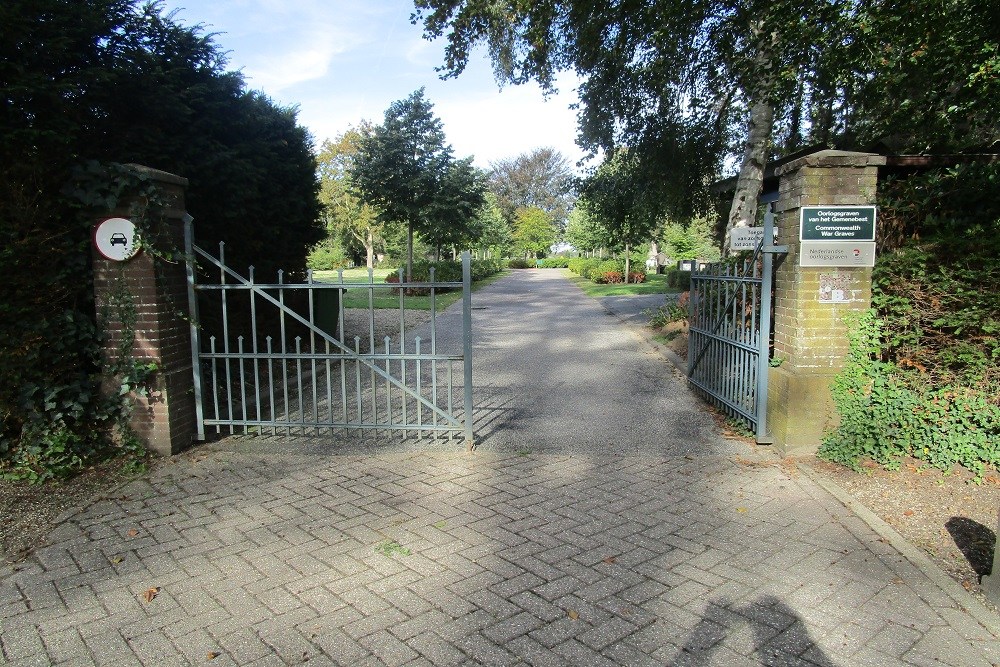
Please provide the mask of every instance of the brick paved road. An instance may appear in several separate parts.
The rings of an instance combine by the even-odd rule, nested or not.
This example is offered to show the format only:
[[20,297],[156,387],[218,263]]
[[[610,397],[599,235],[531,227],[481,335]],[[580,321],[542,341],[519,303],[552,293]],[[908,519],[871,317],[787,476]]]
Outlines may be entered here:
[[[19,571],[0,582],[0,647],[11,665],[291,665],[928,665],[985,666],[1000,663],[1000,642],[920,570],[816,484],[765,453],[741,452],[698,425],[687,445],[631,436],[621,452],[534,440],[515,450],[518,417],[494,420],[492,446],[473,453],[383,448],[370,455],[341,450],[318,454],[316,444],[267,440],[253,447],[225,440],[157,465],[147,480],[136,481],[63,524]],[[507,280],[482,302],[497,305],[514,289],[546,288]],[[639,344],[622,342],[613,362],[629,368]],[[681,387],[671,384],[664,388],[686,406]],[[489,383],[502,393],[504,383],[498,372]]]

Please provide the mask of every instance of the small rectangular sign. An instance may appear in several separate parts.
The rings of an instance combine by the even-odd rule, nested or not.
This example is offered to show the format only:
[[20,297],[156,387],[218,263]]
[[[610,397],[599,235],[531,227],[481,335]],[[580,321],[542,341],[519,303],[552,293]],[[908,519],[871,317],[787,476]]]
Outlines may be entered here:
[[841,241],[825,242],[809,241],[801,243],[799,255],[799,266],[804,267],[873,267],[875,260],[875,243],[866,241],[859,242]]
[[760,242],[764,235],[764,227],[736,227],[730,230],[730,251],[733,252],[747,250],[755,250]]
[[875,241],[876,206],[819,206],[817,207],[801,207],[800,212],[800,241]]

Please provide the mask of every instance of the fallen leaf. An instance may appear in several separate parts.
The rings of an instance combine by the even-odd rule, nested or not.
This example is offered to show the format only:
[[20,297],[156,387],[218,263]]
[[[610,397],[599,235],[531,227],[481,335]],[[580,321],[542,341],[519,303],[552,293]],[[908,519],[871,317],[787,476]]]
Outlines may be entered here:
[[213,660],[221,655],[221,653],[213,651],[211,651],[206,654],[206,660]]
[[745,507],[740,507],[736,508],[736,511],[740,513],[744,513],[747,512],[747,508]]
[[967,580],[962,580],[962,585],[965,590],[970,591],[972,590],[972,584]]
[[579,613],[574,610],[569,610],[568,612],[568,616],[571,620],[575,620],[574,621],[579,619]]
[[143,597],[147,603],[152,602],[157,596],[160,590],[160,587],[152,587],[147,589],[143,595]]
[[138,536],[139,532],[138,530],[133,528],[134,529],[129,529],[127,532],[127,536],[129,537],[133,537]]
[[602,562],[606,564],[613,564],[617,562],[617,558],[613,556],[609,556],[605,558],[604,558]]
[[122,563],[125,559],[121,556],[116,556],[110,559],[113,564],[118,564]]
[[915,512],[911,510],[907,510],[903,512],[904,516],[912,516],[914,513]]

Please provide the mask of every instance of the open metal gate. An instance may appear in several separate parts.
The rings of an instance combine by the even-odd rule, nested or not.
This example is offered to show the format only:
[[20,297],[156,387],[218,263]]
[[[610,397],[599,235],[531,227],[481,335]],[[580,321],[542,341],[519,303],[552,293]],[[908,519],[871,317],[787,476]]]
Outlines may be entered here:
[[770,443],[766,418],[768,375],[770,356],[774,254],[787,252],[787,247],[773,245],[773,214],[770,207],[765,216],[763,237],[751,257],[735,262],[717,262],[692,270],[689,309],[688,381],[700,395],[731,417],[743,421],[754,433],[758,443]]
[[[464,436],[466,447],[472,449],[471,276],[469,252],[462,253],[463,282],[436,282],[432,268],[429,282],[405,283],[400,269],[398,283],[376,283],[370,271],[366,282],[345,282],[342,271],[334,282],[317,282],[309,271],[305,283],[286,283],[280,270],[274,283],[257,282],[252,266],[244,276],[225,264],[224,243],[216,256],[195,245],[190,221],[185,228],[196,412],[199,438],[204,439],[207,430],[220,434],[316,435],[338,429],[430,438]],[[437,300],[442,291],[462,289],[461,337],[452,326],[439,333]],[[367,297],[367,332],[345,332],[344,296],[349,292]],[[423,336],[409,334],[406,323],[407,299],[416,293],[429,298],[429,323],[422,326]],[[380,312],[379,321],[398,309],[398,327],[377,339],[376,302],[389,298],[396,308]],[[197,282],[196,260],[209,271],[218,270],[218,282]],[[212,314],[204,312],[210,302]]]

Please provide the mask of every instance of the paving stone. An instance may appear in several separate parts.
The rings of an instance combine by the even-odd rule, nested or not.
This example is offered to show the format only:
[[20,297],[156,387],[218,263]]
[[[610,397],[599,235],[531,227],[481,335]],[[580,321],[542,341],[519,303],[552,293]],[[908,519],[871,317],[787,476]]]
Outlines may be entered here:
[[[922,571],[808,478],[785,476],[772,456],[723,439],[681,382],[661,369],[595,302],[574,300],[553,312],[550,323],[522,316],[526,294],[508,286],[548,289],[551,273],[522,272],[477,294],[490,308],[475,315],[489,340],[513,347],[485,347],[474,358],[496,421],[474,454],[410,443],[370,441],[361,450],[337,435],[321,442],[281,437],[251,442],[233,438],[202,446],[197,463],[188,456],[156,462],[150,475],[65,521],[18,571],[0,575],[0,661],[10,664],[201,664],[209,651],[218,651],[217,665],[286,665],[302,661],[322,665],[796,665],[990,665],[1000,662],[1000,641]],[[409,556],[384,557],[374,547],[391,538],[412,549]],[[650,404],[647,416],[621,388],[635,381]],[[769,463],[761,466],[739,465],[736,455]],[[151,603],[141,597],[153,585],[161,590]],[[551,291],[553,304],[570,293]],[[551,328],[576,323],[558,336]]]

